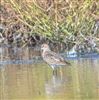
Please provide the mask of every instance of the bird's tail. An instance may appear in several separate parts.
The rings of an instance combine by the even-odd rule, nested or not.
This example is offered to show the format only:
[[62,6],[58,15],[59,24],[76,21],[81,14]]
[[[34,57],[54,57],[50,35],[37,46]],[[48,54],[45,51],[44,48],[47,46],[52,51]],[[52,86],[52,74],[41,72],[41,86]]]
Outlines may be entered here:
[[72,64],[68,61],[65,61],[67,65],[71,65]]

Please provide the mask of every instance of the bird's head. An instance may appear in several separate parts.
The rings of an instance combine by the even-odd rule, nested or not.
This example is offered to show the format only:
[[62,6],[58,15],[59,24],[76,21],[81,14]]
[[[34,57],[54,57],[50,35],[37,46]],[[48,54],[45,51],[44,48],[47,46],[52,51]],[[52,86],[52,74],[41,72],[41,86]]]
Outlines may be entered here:
[[42,44],[41,47],[41,51],[49,51],[50,49],[51,48],[47,45],[49,44]]

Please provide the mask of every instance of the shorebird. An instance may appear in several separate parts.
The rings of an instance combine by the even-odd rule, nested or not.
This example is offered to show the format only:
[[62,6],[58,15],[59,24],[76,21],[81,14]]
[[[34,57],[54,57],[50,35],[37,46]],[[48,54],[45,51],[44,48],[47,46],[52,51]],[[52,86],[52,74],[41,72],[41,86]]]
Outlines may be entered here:
[[67,65],[71,65],[70,64],[68,61],[64,60],[64,58],[60,55],[52,51],[51,50],[48,44],[42,44],[41,47],[41,54],[43,59],[47,64],[51,66],[54,71],[55,67],[63,66]]

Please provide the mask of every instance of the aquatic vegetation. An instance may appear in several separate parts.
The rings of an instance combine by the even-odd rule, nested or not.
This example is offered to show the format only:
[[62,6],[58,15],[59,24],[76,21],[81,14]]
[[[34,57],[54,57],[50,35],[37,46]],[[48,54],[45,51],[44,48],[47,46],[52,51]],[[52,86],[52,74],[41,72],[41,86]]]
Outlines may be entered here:
[[[99,1],[97,0],[86,0],[82,1],[76,0],[37,0],[19,0],[21,1],[15,0],[2,0],[1,11],[0,10],[1,16],[1,23],[5,29],[2,33],[4,33],[0,35],[7,38],[7,41],[13,42],[14,42],[15,45],[16,43],[21,41],[22,43],[19,45],[23,46],[24,44],[33,46],[37,44],[35,37],[37,37],[37,40],[38,40],[45,42],[45,41],[51,43],[59,45],[63,45],[64,50],[65,49],[71,48],[75,45],[76,42],[78,44],[86,40],[87,39],[88,41],[87,37],[94,37],[95,42],[97,45],[97,39],[99,36],[99,5]],[[1,40],[4,41],[4,40],[5,39]],[[24,38],[19,38],[22,37]]]

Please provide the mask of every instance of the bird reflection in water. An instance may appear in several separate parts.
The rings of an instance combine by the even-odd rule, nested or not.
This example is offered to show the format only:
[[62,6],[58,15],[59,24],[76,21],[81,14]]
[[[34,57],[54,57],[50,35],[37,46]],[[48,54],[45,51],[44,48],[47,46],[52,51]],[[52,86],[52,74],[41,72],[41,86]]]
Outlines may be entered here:
[[58,73],[58,74],[55,75],[54,73],[51,78],[51,79],[47,81],[45,85],[45,89],[46,95],[50,97],[50,96],[54,96],[56,93],[56,95],[59,94],[57,95],[61,94],[61,91],[63,91],[64,87],[62,86],[67,85],[68,81],[68,79],[65,75],[65,78],[63,74],[62,76],[62,73]]

